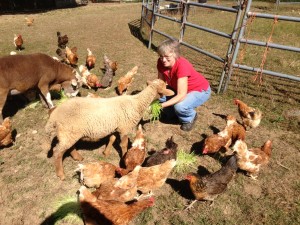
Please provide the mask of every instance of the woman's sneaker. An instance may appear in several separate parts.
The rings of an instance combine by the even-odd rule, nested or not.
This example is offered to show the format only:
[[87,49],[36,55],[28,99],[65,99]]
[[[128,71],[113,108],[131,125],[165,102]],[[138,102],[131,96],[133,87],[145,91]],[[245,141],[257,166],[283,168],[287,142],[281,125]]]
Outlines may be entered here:
[[194,118],[192,122],[188,123],[185,123],[181,125],[180,129],[184,131],[191,131],[197,119],[197,113],[196,113]]

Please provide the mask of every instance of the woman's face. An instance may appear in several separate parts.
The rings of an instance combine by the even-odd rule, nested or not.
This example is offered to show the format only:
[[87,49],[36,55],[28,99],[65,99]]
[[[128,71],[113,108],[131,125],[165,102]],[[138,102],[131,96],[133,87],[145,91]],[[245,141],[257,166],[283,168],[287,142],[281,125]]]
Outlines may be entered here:
[[159,56],[159,58],[163,64],[164,67],[172,68],[175,63],[176,59],[175,57],[175,53],[166,52],[165,54]]

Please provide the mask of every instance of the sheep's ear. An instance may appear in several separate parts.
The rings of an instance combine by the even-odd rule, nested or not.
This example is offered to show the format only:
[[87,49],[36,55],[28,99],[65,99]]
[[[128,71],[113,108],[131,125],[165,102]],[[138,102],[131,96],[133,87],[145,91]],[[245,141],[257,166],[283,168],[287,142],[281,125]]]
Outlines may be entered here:
[[169,89],[164,89],[161,94],[165,96],[172,96],[176,93],[175,92]]
[[150,85],[154,82],[151,81],[147,81],[147,85]]

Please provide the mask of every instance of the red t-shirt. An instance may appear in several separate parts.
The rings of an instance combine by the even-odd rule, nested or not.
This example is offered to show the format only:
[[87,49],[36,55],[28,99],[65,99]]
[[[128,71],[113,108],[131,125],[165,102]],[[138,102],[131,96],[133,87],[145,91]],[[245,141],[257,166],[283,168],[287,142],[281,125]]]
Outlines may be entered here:
[[158,59],[157,64],[157,68],[160,73],[164,76],[167,83],[174,91],[177,91],[177,82],[178,78],[184,77],[188,77],[188,93],[192,91],[198,91],[200,92],[204,90],[206,91],[209,87],[209,83],[203,75],[196,71],[192,65],[188,60],[183,57],[179,57],[176,61],[174,65],[171,69],[163,66],[163,65],[160,59]]

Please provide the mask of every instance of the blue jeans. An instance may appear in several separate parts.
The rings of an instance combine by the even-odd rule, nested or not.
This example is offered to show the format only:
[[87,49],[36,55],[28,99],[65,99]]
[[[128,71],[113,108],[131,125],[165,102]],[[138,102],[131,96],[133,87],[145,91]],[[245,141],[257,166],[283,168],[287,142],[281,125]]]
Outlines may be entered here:
[[[195,91],[188,93],[186,97],[181,101],[173,106],[167,107],[163,109],[163,113],[167,115],[170,118],[177,116],[180,122],[183,123],[188,123],[192,122],[195,117],[196,113],[195,109],[203,104],[210,98],[211,92],[211,88],[209,87],[207,91],[203,91],[201,92]],[[159,100],[162,103],[173,97],[162,96]]]

